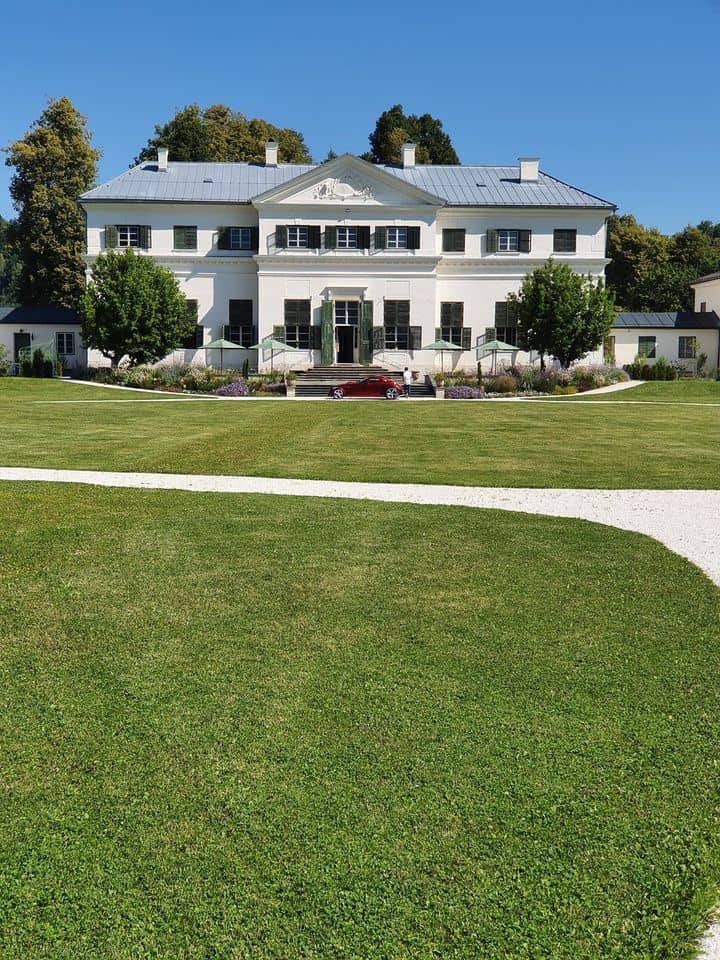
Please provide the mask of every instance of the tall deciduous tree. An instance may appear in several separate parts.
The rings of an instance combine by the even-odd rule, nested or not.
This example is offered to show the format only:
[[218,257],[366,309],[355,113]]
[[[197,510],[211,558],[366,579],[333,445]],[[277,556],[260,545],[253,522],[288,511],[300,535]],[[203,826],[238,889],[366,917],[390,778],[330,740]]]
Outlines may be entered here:
[[615,318],[614,300],[599,278],[596,283],[591,277],[577,274],[566,264],[555,263],[551,260],[525,276],[519,294],[507,297],[517,317],[521,341],[526,348],[539,352],[542,356],[551,355],[557,358],[563,366],[567,366],[599,346],[608,334]]
[[362,157],[372,162],[386,164],[399,164],[401,157],[401,148],[404,142],[412,142],[416,144],[416,162],[424,164],[441,164],[458,165],[460,161],[449,136],[444,132],[441,121],[428,114],[420,115],[405,115],[402,105],[397,104],[381,114],[373,131],[369,136],[371,151]]
[[150,257],[134,254],[132,248],[127,248],[121,255],[112,251],[97,257],[93,265],[91,279],[81,300],[82,338],[87,346],[98,350],[116,366],[127,355],[131,364],[156,362],[181,345],[195,330],[196,320],[188,313],[188,306],[172,273],[154,262]]
[[92,147],[86,120],[76,109],[68,98],[50,99],[46,108],[24,137],[7,148],[6,164],[15,168],[9,189],[18,215],[11,233],[12,244],[21,262],[17,286],[18,300],[25,306],[50,305],[73,308],[77,306],[84,287],[85,221],[77,198],[94,184],[99,151]]
[[277,127],[260,118],[249,119],[221,103],[202,108],[197,104],[191,104],[180,110],[165,124],[156,125],[154,136],[150,138],[135,160],[135,164],[156,158],[158,146],[168,147],[170,159],[178,161],[264,162],[265,144],[268,140],[275,140],[279,146],[279,158],[280,162],[308,163],[311,159],[302,135],[295,130]]
[[17,286],[20,270],[20,261],[15,248],[11,241],[11,233],[13,224],[0,216],[0,305],[15,305],[18,301]]

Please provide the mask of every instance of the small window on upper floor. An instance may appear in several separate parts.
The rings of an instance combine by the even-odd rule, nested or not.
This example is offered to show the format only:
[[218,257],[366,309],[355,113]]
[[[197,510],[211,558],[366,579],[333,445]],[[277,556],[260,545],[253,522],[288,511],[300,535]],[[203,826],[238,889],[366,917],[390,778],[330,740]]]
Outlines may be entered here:
[[700,312],[707,312],[707,302],[704,301],[700,303]]
[[230,249],[235,250],[253,250],[252,237],[252,229],[249,227],[232,227],[230,230]]
[[554,230],[553,239],[553,253],[576,253],[577,233],[577,229],[567,229],[563,228]]
[[388,249],[407,249],[407,227],[387,227],[387,240],[386,245]]
[[442,248],[443,252],[465,252],[465,229],[455,228],[447,228],[442,230]]
[[117,225],[117,247],[140,247],[140,240],[139,236],[140,230],[139,226],[135,225]]
[[288,248],[308,248],[308,230],[307,226],[287,226],[287,244]]
[[510,229],[498,229],[498,251],[503,252],[519,252],[519,231]]
[[337,228],[337,248],[342,249],[356,249],[358,245],[357,240],[357,227],[341,226]]
[[173,246],[174,250],[197,250],[197,226],[174,226],[173,231]]

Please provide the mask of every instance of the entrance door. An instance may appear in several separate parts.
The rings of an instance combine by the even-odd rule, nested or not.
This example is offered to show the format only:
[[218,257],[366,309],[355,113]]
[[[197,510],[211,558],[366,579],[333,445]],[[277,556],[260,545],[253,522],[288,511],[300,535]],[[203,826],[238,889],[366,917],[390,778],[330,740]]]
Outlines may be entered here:
[[349,326],[340,326],[336,328],[337,338],[337,363],[353,363],[355,358],[355,336],[357,328]]
[[359,323],[359,301],[335,301],[335,327],[336,363],[356,363],[357,359],[359,339],[358,335]]
[[22,353],[25,357],[29,357],[31,342],[31,337],[30,333],[18,332],[14,332],[14,359],[16,363],[20,362]]

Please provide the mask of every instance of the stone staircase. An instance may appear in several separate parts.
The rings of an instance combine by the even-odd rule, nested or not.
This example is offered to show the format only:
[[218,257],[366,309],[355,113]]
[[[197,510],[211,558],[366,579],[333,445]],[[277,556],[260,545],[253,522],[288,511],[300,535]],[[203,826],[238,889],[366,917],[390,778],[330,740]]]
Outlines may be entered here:
[[[358,381],[370,376],[386,376],[402,384],[402,370],[390,370],[381,366],[352,364],[340,364],[338,365],[322,365],[297,373],[297,377],[295,394],[296,398],[327,397],[331,386],[350,381]],[[412,397],[435,396],[432,387],[422,378],[412,384]]]

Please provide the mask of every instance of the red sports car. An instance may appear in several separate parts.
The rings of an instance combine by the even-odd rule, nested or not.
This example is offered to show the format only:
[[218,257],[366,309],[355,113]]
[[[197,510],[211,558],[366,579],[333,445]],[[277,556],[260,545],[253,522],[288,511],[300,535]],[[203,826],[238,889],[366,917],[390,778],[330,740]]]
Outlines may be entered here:
[[338,400],[347,397],[383,397],[390,400],[397,399],[403,392],[403,387],[395,381],[385,376],[371,376],[359,381],[349,381],[330,388],[328,396]]

